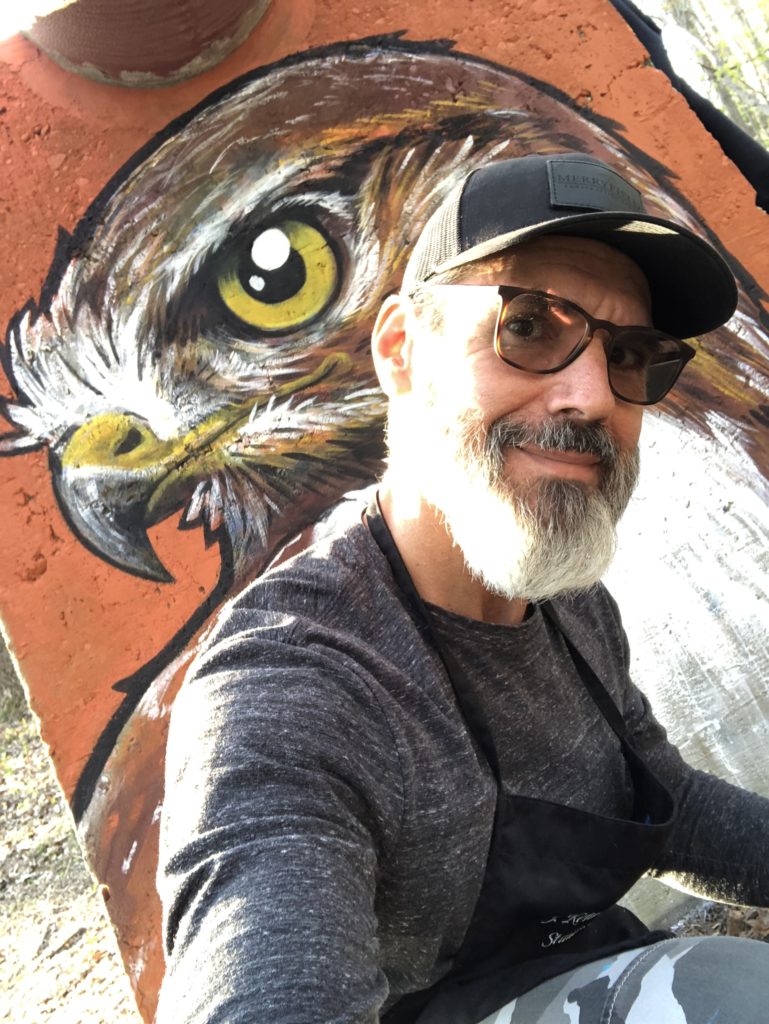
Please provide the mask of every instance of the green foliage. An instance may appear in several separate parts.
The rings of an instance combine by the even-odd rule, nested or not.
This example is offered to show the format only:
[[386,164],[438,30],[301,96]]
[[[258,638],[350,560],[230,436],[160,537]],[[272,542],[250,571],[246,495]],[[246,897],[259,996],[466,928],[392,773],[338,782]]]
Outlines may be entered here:
[[671,20],[690,35],[707,87],[708,98],[757,141],[769,149],[769,0],[748,0],[743,4],[730,0],[664,0],[664,7]]

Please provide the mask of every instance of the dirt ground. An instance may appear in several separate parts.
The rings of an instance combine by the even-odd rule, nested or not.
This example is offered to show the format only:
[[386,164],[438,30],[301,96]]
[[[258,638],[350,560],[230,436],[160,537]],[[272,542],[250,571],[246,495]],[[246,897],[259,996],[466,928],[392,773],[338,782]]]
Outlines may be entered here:
[[[4,830],[0,842],[0,891],[3,909],[0,919],[0,1021],[16,1024],[43,1024],[54,1019],[60,1024],[141,1024],[99,893],[83,862],[66,809],[35,726],[4,650],[0,647],[0,810]],[[675,930],[680,934],[730,934],[769,941],[769,911],[704,904]]]
[[141,1022],[98,891],[85,866],[72,829],[71,820],[51,770],[47,755],[4,650],[0,650],[0,812],[4,829],[0,841],[0,896],[4,913],[0,916],[0,1020],[19,1024],[39,1024],[55,1020],[65,1024],[137,1024]]

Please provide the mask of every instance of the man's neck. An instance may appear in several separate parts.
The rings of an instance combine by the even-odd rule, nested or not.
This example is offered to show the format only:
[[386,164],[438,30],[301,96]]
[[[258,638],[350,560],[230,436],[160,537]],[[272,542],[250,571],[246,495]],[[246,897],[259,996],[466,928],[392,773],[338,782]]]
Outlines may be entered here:
[[423,498],[404,494],[399,488],[391,486],[385,478],[379,490],[380,503],[385,520],[416,588],[423,600],[465,617],[496,624],[515,625],[523,620],[528,604],[526,600],[505,598],[491,592],[468,571],[461,551],[454,543],[437,510],[425,502]]

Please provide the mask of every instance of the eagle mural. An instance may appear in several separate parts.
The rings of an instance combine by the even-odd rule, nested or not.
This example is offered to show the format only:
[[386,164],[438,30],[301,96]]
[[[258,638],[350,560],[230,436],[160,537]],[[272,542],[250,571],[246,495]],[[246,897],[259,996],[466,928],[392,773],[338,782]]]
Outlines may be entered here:
[[[215,93],[145,146],[95,200],[72,237],[63,238],[41,297],[17,313],[8,330],[2,363],[15,395],[1,406],[10,429],[0,440],[0,451],[9,456],[45,446],[56,496],[74,535],[95,555],[121,570],[160,582],[171,578],[146,536],[149,528],[181,510],[184,529],[201,529],[221,551],[220,586],[190,621],[134,678],[115,682],[126,696],[103,730],[75,790],[73,806],[90,863],[111,894],[110,906],[132,979],[149,1017],[162,968],[153,877],[166,719],[184,667],[212,610],[267,565],[289,538],[312,524],[344,494],[369,484],[381,468],[384,399],[377,389],[368,353],[368,333],[382,297],[398,286],[412,236],[458,178],[480,162],[538,152],[583,150],[614,164],[643,192],[650,212],[674,217],[705,233],[665,169],[632,147],[613,124],[589,118],[553,89],[441,43],[416,44],[390,36],[308,52],[248,75]],[[637,654],[637,676],[692,761],[769,793],[769,781],[754,754],[769,738],[767,610],[769,361],[760,289],[736,266],[743,287],[733,324],[712,336],[663,410],[646,418],[644,483],[623,529],[625,539],[613,578]]]

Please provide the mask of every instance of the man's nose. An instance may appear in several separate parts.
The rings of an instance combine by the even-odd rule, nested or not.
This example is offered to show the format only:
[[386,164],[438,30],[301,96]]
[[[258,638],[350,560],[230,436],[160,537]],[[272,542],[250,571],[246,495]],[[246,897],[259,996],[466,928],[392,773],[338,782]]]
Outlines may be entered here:
[[551,376],[552,384],[548,396],[548,410],[552,415],[567,414],[592,421],[599,421],[608,417],[614,409],[618,400],[613,394],[609,382],[606,346],[608,339],[605,331],[598,328],[590,339],[586,347],[574,362]]

